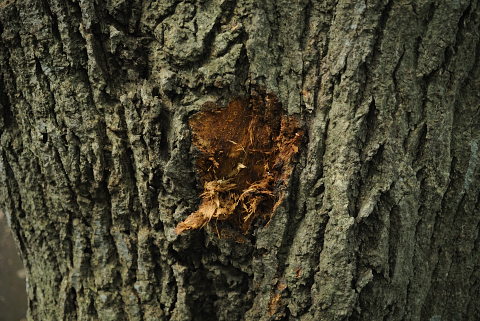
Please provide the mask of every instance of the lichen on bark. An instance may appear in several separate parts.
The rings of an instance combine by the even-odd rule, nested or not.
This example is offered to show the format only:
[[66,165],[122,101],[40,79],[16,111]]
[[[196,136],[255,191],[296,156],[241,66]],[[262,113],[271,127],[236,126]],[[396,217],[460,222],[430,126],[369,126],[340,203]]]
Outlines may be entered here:
[[[479,305],[479,167],[480,117],[479,8],[476,1],[289,1],[285,0],[139,1],[38,1],[14,0],[0,3],[0,205],[8,217],[28,275],[29,318],[33,320],[382,320],[429,320],[437,316],[451,320],[472,320],[480,314]],[[235,190],[234,204],[254,184],[266,179],[265,186],[248,195],[247,209],[238,201],[231,221],[214,218],[206,228],[175,233],[175,228],[200,208],[203,192],[216,215]],[[275,170],[279,155],[288,149],[285,165],[293,155],[296,167]],[[252,144],[247,130],[251,123],[259,134],[269,131],[275,134]],[[232,135],[203,145],[199,139],[216,131]],[[239,121],[221,113],[237,109],[246,111]],[[242,227],[246,213],[256,207],[257,218]],[[242,238],[217,236],[227,229],[238,230]],[[263,143],[267,147],[258,154],[264,162],[256,169],[252,161]],[[210,115],[216,127],[200,126],[203,116]],[[275,185],[286,172],[289,177],[276,195]],[[240,133],[229,133],[221,120],[231,122]],[[284,112],[268,114],[269,109],[278,110],[279,101]],[[222,159],[218,146],[230,154]],[[282,201],[273,212],[277,195]],[[260,123],[260,117],[276,121]]]

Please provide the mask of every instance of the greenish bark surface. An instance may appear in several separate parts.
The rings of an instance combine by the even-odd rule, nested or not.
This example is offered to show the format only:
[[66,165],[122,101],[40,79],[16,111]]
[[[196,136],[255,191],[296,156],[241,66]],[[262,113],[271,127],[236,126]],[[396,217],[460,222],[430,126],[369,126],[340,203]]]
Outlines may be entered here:
[[[480,251],[479,247],[480,195],[480,106],[479,9],[477,0],[435,1],[278,1],[270,0],[126,1],[45,1],[5,0],[0,5],[0,205],[12,229],[26,269],[30,320],[474,320],[480,316]],[[214,224],[176,236],[173,229],[199,207],[201,190],[195,168],[196,150],[192,144],[189,119],[208,103],[224,106],[234,97],[247,97],[259,87],[277,96],[288,114],[297,116],[304,131],[303,146],[281,203],[268,225],[258,220],[241,244],[230,238],[219,238]]]

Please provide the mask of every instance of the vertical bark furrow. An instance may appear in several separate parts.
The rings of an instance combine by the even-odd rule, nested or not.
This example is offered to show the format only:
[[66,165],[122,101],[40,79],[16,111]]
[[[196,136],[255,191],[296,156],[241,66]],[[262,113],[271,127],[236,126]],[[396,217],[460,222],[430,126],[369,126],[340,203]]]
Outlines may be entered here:
[[[365,130],[356,124],[362,124],[362,118],[366,116],[371,105],[365,92],[369,88],[365,86],[367,77],[366,73],[373,51],[377,36],[374,31],[379,21],[385,5],[373,5],[342,3],[337,6],[337,17],[346,17],[354,15],[354,19],[339,18],[334,21],[330,30],[331,38],[328,55],[325,60],[333,81],[333,95],[328,116],[330,120],[327,134],[324,161],[325,188],[327,199],[324,206],[328,209],[329,219],[325,233],[325,243],[320,256],[320,271],[316,274],[314,288],[322,294],[321,299],[314,300],[311,312],[319,319],[335,318],[332,311],[339,319],[341,314],[349,315],[353,312],[348,306],[352,307],[357,299],[353,286],[356,282],[356,268],[355,249],[358,245],[354,238],[356,226],[352,218],[355,214],[356,192],[361,161],[358,143]],[[356,117],[355,112],[362,103],[363,110]],[[355,23],[356,19],[362,19],[362,24]],[[336,296],[339,291],[345,294],[340,297]],[[342,237],[333,237],[341,231]],[[349,146],[340,149],[336,146]],[[349,12],[348,16],[343,14]]]

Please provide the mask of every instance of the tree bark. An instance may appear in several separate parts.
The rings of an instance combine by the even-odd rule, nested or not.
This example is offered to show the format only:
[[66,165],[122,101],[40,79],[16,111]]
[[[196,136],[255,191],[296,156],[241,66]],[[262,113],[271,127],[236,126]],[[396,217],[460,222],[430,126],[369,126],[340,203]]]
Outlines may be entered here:
[[[480,238],[480,106],[479,9],[477,0],[437,1],[331,1],[241,0],[175,1],[171,0],[45,1],[6,0],[0,4],[0,204],[12,229],[27,272],[28,320],[476,320],[480,315]],[[173,232],[201,205],[204,186],[195,161],[201,157],[189,120],[204,110],[220,112],[236,99],[267,103],[273,96],[281,104],[286,116],[295,118],[303,135],[289,174],[275,179],[286,181],[275,195],[278,204],[268,213],[255,219],[243,230],[229,218],[207,220],[202,228]],[[271,174],[265,168],[259,175]]]

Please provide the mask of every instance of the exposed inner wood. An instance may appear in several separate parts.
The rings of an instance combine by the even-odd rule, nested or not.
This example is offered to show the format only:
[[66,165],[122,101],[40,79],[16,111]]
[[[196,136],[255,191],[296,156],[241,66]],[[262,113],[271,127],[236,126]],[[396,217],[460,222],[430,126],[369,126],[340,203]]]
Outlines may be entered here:
[[228,220],[242,232],[247,233],[256,217],[261,217],[267,219],[271,218],[277,206],[282,202],[283,192],[294,167],[294,156],[298,153],[303,133],[294,117],[285,116],[278,100],[273,94],[262,95],[255,93],[247,98],[235,98],[224,108],[210,105],[190,119],[190,125],[193,131],[193,144],[201,151],[195,163],[201,183],[204,187],[200,207],[176,227],[175,232],[179,234],[186,230],[200,228],[212,220]]

